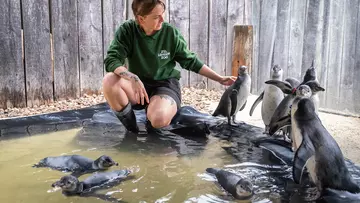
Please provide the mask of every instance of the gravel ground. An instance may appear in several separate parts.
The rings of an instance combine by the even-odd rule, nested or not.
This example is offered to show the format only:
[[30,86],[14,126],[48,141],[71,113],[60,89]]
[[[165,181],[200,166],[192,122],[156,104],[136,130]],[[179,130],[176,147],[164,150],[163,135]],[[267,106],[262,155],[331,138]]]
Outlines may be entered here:
[[[360,164],[360,157],[357,156],[360,152],[360,118],[342,116],[338,115],[320,112],[320,117],[324,125],[327,129],[334,137],[340,146],[345,156],[355,162]],[[13,118],[13,117],[28,116],[54,112],[82,108],[100,103],[105,101],[103,95],[85,95],[78,99],[72,99],[59,101],[51,104],[32,108],[13,108],[4,110],[0,108],[0,119]],[[182,98],[183,102],[182,105],[189,105],[193,106],[200,111],[207,113],[212,113],[216,107],[223,91],[219,91],[191,88],[182,88]],[[251,95],[249,98],[245,109],[237,114],[237,119],[256,126],[264,127],[261,118],[261,102],[257,107],[254,112],[253,116],[249,117],[249,111],[251,106],[257,97],[257,95]]]

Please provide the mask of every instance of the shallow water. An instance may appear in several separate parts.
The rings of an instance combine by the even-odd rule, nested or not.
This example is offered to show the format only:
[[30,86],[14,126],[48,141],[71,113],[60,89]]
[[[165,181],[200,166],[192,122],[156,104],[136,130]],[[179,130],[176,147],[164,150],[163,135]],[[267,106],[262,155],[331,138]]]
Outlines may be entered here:
[[[110,169],[129,168],[133,170],[134,178],[124,181],[118,186],[100,191],[104,194],[108,193],[114,197],[129,202],[228,202],[235,201],[214,183],[215,178],[204,171],[208,167],[227,167],[231,171],[250,176],[258,175],[257,182],[269,182],[268,178],[262,179],[261,174],[267,171],[249,167],[235,166],[239,162],[221,147],[229,145],[225,141],[221,141],[217,138],[209,137],[203,145],[196,146],[196,141],[192,145],[190,140],[183,138],[183,140],[178,139],[176,145],[170,144],[174,141],[161,141],[156,144],[150,144],[131,148],[135,145],[127,142],[127,147],[118,146],[112,147],[97,147],[93,147],[78,143],[75,138],[82,129],[73,129],[71,130],[63,131],[0,142],[0,171],[1,177],[0,194],[0,202],[57,202],[61,203],[68,202],[104,202],[102,200],[91,197],[87,198],[79,197],[67,197],[61,194],[60,190],[53,189],[50,185],[66,173],[46,168],[33,168],[32,165],[44,157],[74,154],[78,154],[95,159],[104,153],[110,156],[120,164]],[[259,192],[255,201],[266,202],[268,197],[262,197],[262,192],[269,196],[269,189],[277,186],[268,185]],[[86,174],[80,177],[80,180],[90,175]],[[146,139],[137,138],[139,142]]]
[[[76,154],[95,159],[104,154],[111,156],[120,165],[110,168],[109,170],[128,168],[132,170],[133,178],[124,181],[120,184],[111,188],[101,190],[96,193],[109,194],[114,198],[128,202],[184,202],[188,203],[197,202],[210,202],[214,203],[235,202],[255,202],[259,203],[302,202],[291,198],[296,188],[291,180],[291,168],[275,157],[268,151],[254,146],[250,140],[262,136],[262,129],[248,125],[244,125],[236,129],[228,128],[227,125],[220,126],[207,137],[194,135],[190,137],[172,134],[156,135],[158,134],[141,135],[137,137],[130,133],[125,133],[123,126],[119,125],[117,120],[108,119],[109,114],[105,113],[96,114],[93,121],[86,121],[82,123],[83,127],[79,128],[29,136],[20,138],[0,141],[0,202],[41,202],[68,203],[73,202],[82,203],[105,202],[103,200],[92,197],[63,196],[60,189],[51,188],[51,184],[67,174],[62,172],[45,168],[35,168],[31,167],[43,157]],[[254,185],[255,193],[251,199],[243,201],[235,200],[220,187],[213,176],[204,172],[207,167],[221,168],[235,173],[243,177],[249,178]],[[349,168],[357,182],[360,182],[360,170],[349,165]],[[85,174],[78,179],[82,180],[92,174]],[[96,117],[101,118],[101,123]]]

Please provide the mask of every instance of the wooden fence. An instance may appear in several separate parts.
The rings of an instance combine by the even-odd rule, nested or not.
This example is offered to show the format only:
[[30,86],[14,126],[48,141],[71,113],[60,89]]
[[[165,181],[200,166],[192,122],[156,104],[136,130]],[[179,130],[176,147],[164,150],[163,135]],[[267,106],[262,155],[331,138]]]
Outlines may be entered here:
[[[322,107],[352,113],[360,113],[360,81],[360,51],[359,6],[360,0],[200,0],[167,0],[166,20],[178,27],[187,41],[189,48],[197,53],[199,57],[218,73],[224,75],[230,75],[238,65],[244,63],[250,67],[252,78],[252,93],[256,94],[263,90],[264,83],[269,77],[271,65],[278,64],[284,69],[285,77],[291,76],[300,79],[314,58],[320,83],[326,88],[326,92],[320,94]],[[86,93],[100,93],[102,78],[104,74],[103,61],[108,47],[118,26],[127,19],[133,18],[130,0],[5,0],[0,6],[0,108],[33,106],[44,104],[61,99],[78,97]],[[224,87],[203,77],[184,70],[182,74],[181,85],[186,86],[198,86],[204,83],[207,88],[223,89]],[[234,25],[246,25],[241,28]]]

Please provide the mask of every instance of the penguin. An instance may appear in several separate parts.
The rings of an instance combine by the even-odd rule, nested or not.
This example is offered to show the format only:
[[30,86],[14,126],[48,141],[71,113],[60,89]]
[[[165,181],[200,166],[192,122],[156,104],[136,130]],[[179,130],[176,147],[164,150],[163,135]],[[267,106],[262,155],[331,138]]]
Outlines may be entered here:
[[235,174],[231,172],[220,169],[212,168],[207,168],[206,171],[207,172],[216,176],[218,183],[228,192],[235,198],[240,200],[244,200],[249,199],[253,196],[254,192],[253,186],[251,182],[250,181]]
[[[258,104],[262,101],[261,112],[262,119],[265,126],[265,131],[262,133],[267,134],[268,134],[268,128],[270,121],[271,118],[277,107],[283,99],[284,97],[284,93],[277,87],[272,85],[266,84],[265,85],[265,89],[254,102],[250,110],[249,115],[252,116],[254,110]],[[281,81],[283,76],[283,70],[277,65],[275,65],[271,70],[270,74],[270,78],[273,80],[277,80]]]
[[230,87],[226,89],[221,98],[219,103],[212,116],[217,116],[221,115],[228,118],[228,124],[235,127],[239,125],[235,120],[237,112],[243,110],[245,107],[248,97],[250,93],[251,82],[251,78],[247,71],[247,66],[241,66],[238,70],[238,75],[237,79]]
[[[311,80],[296,88],[293,88],[290,83],[281,81],[266,81],[265,83],[273,84],[279,87],[284,93],[288,94],[279,105],[272,117],[271,121],[269,125],[269,134],[273,136],[275,132],[280,129],[279,127],[281,122],[282,127],[290,126],[291,122],[290,113],[292,107],[294,103],[296,98],[302,95],[301,91],[298,91],[300,87],[300,89],[304,90],[305,86],[309,88],[310,93],[309,97],[315,102],[313,103],[318,103],[319,101],[317,97],[318,92],[325,91],[325,88],[321,87],[321,85],[315,80]],[[318,114],[318,109],[316,109],[316,113]],[[318,105],[315,106],[318,107]]]
[[360,193],[360,188],[353,179],[346,166],[343,154],[338,144],[323,125],[319,117],[315,112],[315,106],[312,100],[308,97],[298,98],[296,108],[292,108],[292,129],[294,133],[295,147],[296,152],[295,153],[293,167],[293,178],[295,183],[300,185],[305,167],[309,173],[311,180],[316,186],[313,197],[305,197],[305,200],[309,201],[318,199],[322,194],[324,188],[328,188],[338,190],[347,191],[351,193]]
[[62,189],[62,193],[66,196],[90,196],[94,193],[96,189],[100,189],[109,186],[113,186],[119,183],[127,178],[131,174],[131,170],[123,169],[121,170],[116,170],[108,172],[98,172],[93,174],[82,181],[81,181],[76,177],[71,175],[67,175],[62,177],[57,181],[51,184],[51,187],[59,187]]
[[98,159],[94,160],[88,158],[80,155],[66,155],[62,156],[48,157],[42,159],[37,163],[32,166],[36,168],[43,167],[48,167],[52,169],[67,172],[72,172],[72,175],[77,177],[83,174],[101,170],[105,170],[115,165],[118,166],[118,163],[114,162],[112,158],[106,155],[101,155]]

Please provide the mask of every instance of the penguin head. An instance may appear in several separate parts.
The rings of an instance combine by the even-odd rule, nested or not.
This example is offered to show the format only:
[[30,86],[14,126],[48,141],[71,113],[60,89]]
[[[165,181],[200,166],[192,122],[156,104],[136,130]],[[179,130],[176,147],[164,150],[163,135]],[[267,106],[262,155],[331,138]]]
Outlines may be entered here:
[[310,68],[306,71],[303,79],[303,83],[307,83],[305,82],[312,80],[316,80],[316,70],[314,64],[314,62],[313,62]]
[[106,155],[104,155],[100,156],[96,161],[97,161],[97,166],[101,169],[106,169],[115,165],[118,166],[118,163],[114,162],[114,160],[110,157]]
[[253,194],[253,186],[251,182],[248,180],[243,178],[241,179],[240,179],[236,185],[236,193],[239,199],[245,199],[251,197]]
[[309,86],[312,92],[315,93],[322,91],[324,91],[326,90],[322,87],[321,87],[320,83],[315,80],[311,80],[307,82],[306,81],[305,85]]
[[76,177],[71,175],[66,175],[68,176],[64,176],[58,181],[57,181],[50,186],[55,187],[60,187],[63,191],[67,191],[71,192],[76,191],[78,187],[79,181]]
[[281,69],[279,65],[274,65],[272,69],[273,70],[272,74],[272,78],[278,78],[282,77],[283,72],[282,67]]
[[247,70],[247,67],[243,65],[239,67],[238,70],[238,74],[239,76],[244,74]]
[[301,85],[297,88],[296,92],[296,96],[301,97],[306,97],[308,98],[312,96],[312,92],[309,86],[307,85]]

